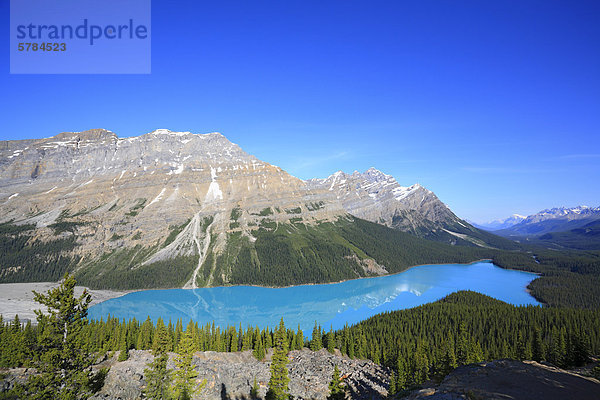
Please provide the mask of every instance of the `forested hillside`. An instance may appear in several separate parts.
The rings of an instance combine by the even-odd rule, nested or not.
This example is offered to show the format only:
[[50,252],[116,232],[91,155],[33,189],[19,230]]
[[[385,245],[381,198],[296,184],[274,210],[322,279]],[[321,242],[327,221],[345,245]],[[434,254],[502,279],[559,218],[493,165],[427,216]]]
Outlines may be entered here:
[[10,222],[0,224],[0,283],[18,282],[58,281],[69,268],[76,263],[79,257],[71,256],[70,251],[76,247],[76,239],[72,237],[55,238],[54,240],[41,240],[33,235],[34,225],[15,225]]
[[600,310],[578,310],[566,308],[516,307],[477,293],[466,291],[452,294],[437,302],[410,309],[380,314],[353,326],[334,333],[335,343],[344,353],[354,357],[366,357],[395,369],[396,386],[398,390],[422,383],[431,377],[444,375],[456,366],[480,361],[507,358],[547,361],[562,368],[580,365],[588,361],[589,354],[598,354],[600,350]]

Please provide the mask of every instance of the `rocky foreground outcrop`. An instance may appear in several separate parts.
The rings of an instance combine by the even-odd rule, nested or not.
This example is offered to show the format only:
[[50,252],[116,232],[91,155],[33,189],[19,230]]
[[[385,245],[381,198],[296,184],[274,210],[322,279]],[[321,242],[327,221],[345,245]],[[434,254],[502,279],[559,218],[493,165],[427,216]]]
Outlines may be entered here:
[[[600,381],[584,375],[590,372],[589,368],[576,371],[569,371],[532,361],[518,361],[505,359],[458,367],[440,383],[429,382],[423,389],[397,395],[391,398],[418,400],[496,399],[529,400],[534,399],[555,400],[569,399],[586,400],[600,400]],[[328,387],[335,364],[340,369],[342,378],[348,389],[347,398],[361,400],[387,398],[388,376],[390,371],[368,360],[352,360],[338,354],[331,354],[324,350],[316,352],[305,350],[289,352],[290,394],[297,399],[325,399],[328,394]],[[236,353],[196,352],[193,362],[199,374],[198,382],[206,381],[205,387],[194,399],[251,399],[250,391],[255,379],[259,386],[259,397],[264,399],[270,375],[269,369],[271,353],[262,361],[258,361],[249,351]],[[144,370],[153,359],[151,352],[132,350],[128,361],[118,362],[116,353],[112,358],[103,361],[93,368],[110,368],[103,387],[92,399],[139,399],[145,385]],[[0,394],[17,384],[25,383],[32,369],[17,368],[1,373]],[[169,368],[173,368],[172,356],[169,361]]]
[[518,361],[505,359],[469,365],[457,368],[444,379],[440,385],[416,391],[404,398],[411,400],[447,400],[468,399],[529,400],[533,399],[556,400],[570,399],[585,400],[600,400],[600,382],[593,378],[587,377],[549,365],[542,364],[532,361]]
[[[292,397],[302,399],[325,399],[329,393],[328,386],[336,364],[348,388],[351,399],[362,399],[381,398],[387,395],[388,380],[388,370],[368,360],[352,360],[338,354],[331,354],[324,350],[313,352],[306,349],[290,352],[288,365],[290,380],[289,387]],[[205,352],[196,353],[193,361],[199,374],[198,381],[206,380],[206,385],[196,398],[201,399],[250,399],[250,391],[255,379],[260,388],[259,395],[264,398],[270,375],[270,353],[262,363],[254,358],[251,351],[233,353]],[[142,389],[145,385],[144,370],[153,357],[150,352],[132,350],[128,361],[116,362],[116,356],[102,363],[97,367],[110,367],[104,386],[94,399],[136,399],[140,397]],[[171,357],[169,367],[173,366]]]

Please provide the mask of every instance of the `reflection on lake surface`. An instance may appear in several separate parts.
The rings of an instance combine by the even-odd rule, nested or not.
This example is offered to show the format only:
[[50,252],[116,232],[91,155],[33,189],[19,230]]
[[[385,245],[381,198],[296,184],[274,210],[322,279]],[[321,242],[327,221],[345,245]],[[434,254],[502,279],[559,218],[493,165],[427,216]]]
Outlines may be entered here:
[[276,325],[282,315],[287,326],[295,328],[298,324],[306,333],[310,333],[316,320],[327,331],[331,325],[335,330],[347,324],[353,324],[381,312],[409,308],[435,301],[457,290],[473,290],[515,305],[539,304],[526,290],[526,286],[536,278],[535,274],[519,271],[502,269],[489,262],[479,262],[471,264],[452,264],[419,266],[395,275],[353,280],[340,283],[317,285],[304,285],[285,288],[269,288],[241,286],[193,289],[148,290],[136,292],[98,304],[90,308],[89,318],[99,319],[108,315],[127,319],[135,317],[140,322],[148,316],[155,321],[160,317],[167,321],[182,318],[184,325],[191,319],[201,324],[214,321],[218,326],[237,325],[241,322],[244,327],[248,325],[263,327]]

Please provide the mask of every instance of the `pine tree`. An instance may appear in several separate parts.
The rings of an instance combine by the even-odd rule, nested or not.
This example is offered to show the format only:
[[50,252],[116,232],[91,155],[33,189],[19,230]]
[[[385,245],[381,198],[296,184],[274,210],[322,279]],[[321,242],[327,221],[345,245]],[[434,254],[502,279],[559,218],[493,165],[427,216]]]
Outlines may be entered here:
[[259,397],[259,386],[255,376],[250,392],[250,398],[253,400],[257,400]]
[[147,398],[156,399],[162,399],[167,397],[169,393],[170,382],[171,376],[170,372],[167,368],[168,357],[167,352],[171,347],[171,343],[168,330],[165,326],[163,321],[160,317],[157,322],[153,340],[153,346],[154,360],[149,364],[149,368],[144,370],[147,385],[144,390],[144,394]]
[[482,349],[480,344],[478,340],[475,342],[471,340],[470,342],[469,363],[477,363],[482,362],[484,358]]
[[342,335],[342,348],[341,350],[342,354],[346,354],[349,355],[349,333],[348,324],[346,323],[343,330]]
[[176,323],[174,341],[174,349],[177,349],[178,347],[179,342],[183,333],[183,326],[181,318],[178,318]]
[[500,358],[512,358],[514,357],[512,352],[509,347],[507,342],[504,338],[502,341],[500,352]]
[[59,287],[49,290],[46,295],[33,291],[35,301],[47,307],[47,315],[38,310],[35,311],[38,323],[38,360],[35,365],[38,373],[30,377],[27,384],[28,398],[37,399],[57,398],[64,399],[87,398],[90,394],[87,390],[93,358],[87,352],[83,350],[81,333],[87,322],[87,310],[92,297],[85,290],[79,298],[74,297],[74,289],[76,282],[72,275],[66,274]]
[[[232,352],[237,352],[239,344],[238,339],[238,334],[233,326],[229,329],[230,333],[230,338],[229,351]],[[240,327],[240,336],[242,335],[241,330],[241,324]],[[243,349],[242,347],[242,351],[245,351],[244,347]]]
[[329,394],[327,398],[329,400],[341,400],[345,399],[345,389],[341,382],[340,373],[337,365],[335,365],[333,374],[332,379],[329,384]]
[[269,387],[266,398],[270,400],[288,400],[288,387],[289,381],[287,365],[289,361],[287,355],[288,351],[287,344],[287,335],[283,319],[283,317],[280,322],[279,327],[275,332],[274,341],[274,351],[270,368],[271,372],[271,376],[269,382]]
[[174,346],[175,340],[175,330],[171,320],[170,318],[169,321],[167,330],[168,330],[169,343],[167,351],[173,351],[175,350]]
[[301,329],[299,323],[298,326],[296,334],[296,347],[293,349],[298,350],[302,350],[304,346],[304,339],[303,332]]
[[120,346],[120,352],[117,360],[120,362],[125,361],[129,358],[129,351],[126,340],[122,340]]
[[266,354],[265,349],[262,338],[262,335],[258,334],[253,351],[253,355],[257,360],[262,361],[265,357]]
[[265,336],[265,348],[268,349],[272,348],[273,346],[273,338],[270,331],[268,327],[267,327],[264,334]]
[[414,379],[415,383],[420,384],[428,380],[429,378],[429,361],[425,350],[425,346],[420,340],[417,345],[417,348],[414,354],[414,365],[415,369],[414,374]]
[[444,354],[442,360],[442,364],[441,371],[443,375],[446,375],[456,368],[458,364],[454,348],[454,339],[451,333],[447,339],[444,343]]
[[21,366],[25,360],[26,349],[23,335],[21,333],[21,323],[18,315],[16,315],[10,327],[6,330],[5,345],[1,347],[6,354],[5,359],[6,366]]
[[567,350],[566,331],[564,327],[562,327],[559,336],[558,349],[560,355],[560,362],[559,366],[562,367],[566,367],[567,365]]
[[335,347],[335,341],[333,329],[334,328],[330,327],[330,330],[327,335],[327,349],[329,353],[334,353]]
[[247,330],[242,336],[242,351],[252,350],[252,330],[249,326]]
[[537,326],[534,331],[532,350],[532,359],[539,362],[545,359],[545,350],[540,329]]
[[152,322],[148,316],[144,323],[142,324],[136,348],[140,350],[146,350],[151,348],[153,341],[153,336],[154,326]]
[[572,350],[571,352],[573,365],[580,366],[588,362],[590,357],[590,353],[588,340],[587,336],[583,335],[575,334],[572,338]]
[[174,376],[173,382],[171,388],[171,392],[175,399],[186,399],[190,398],[200,391],[205,385],[207,381],[203,381],[198,388],[195,379],[198,375],[194,368],[192,361],[194,352],[194,346],[192,338],[192,332],[188,330],[182,333],[177,350],[177,355],[174,360],[176,368],[173,374]]
[[519,360],[530,360],[532,357],[531,344],[527,341],[525,339],[523,335],[522,331],[519,331],[517,339],[517,348],[516,355]]
[[459,326],[459,335],[457,345],[456,353],[458,365],[464,365],[468,364],[469,360],[469,341],[465,325],[461,322]]
[[315,320],[315,325],[313,329],[312,336],[310,344],[310,349],[313,351],[317,351],[321,349],[323,347],[322,342],[322,337],[320,328],[318,326],[316,321]]
[[390,375],[390,382],[389,386],[388,395],[389,396],[393,395],[397,393],[397,376],[395,371],[393,369],[392,372]]
[[399,391],[408,388],[409,384],[409,373],[408,368],[404,359],[400,355],[397,360],[397,373],[396,390]]

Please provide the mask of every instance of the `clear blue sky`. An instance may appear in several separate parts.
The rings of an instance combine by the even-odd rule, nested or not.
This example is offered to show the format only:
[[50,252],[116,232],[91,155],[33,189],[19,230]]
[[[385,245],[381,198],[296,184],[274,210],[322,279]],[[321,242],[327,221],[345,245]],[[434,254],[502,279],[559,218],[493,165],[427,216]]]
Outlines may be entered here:
[[[9,75],[8,32],[5,28],[0,48],[2,102],[0,140],[48,137],[63,131],[78,131],[102,126],[122,136],[140,135],[160,127],[201,133],[219,131],[251,153],[301,178],[324,177],[340,169],[350,172],[375,167],[395,176],[402,185],[418,182],[432,190],[461,217],[481,221],[516,213],[529,214],[552,206],[600,205],[600,2],[596,1],[256,1],[152,1],[152,74],[146,75]],[[8,0],[1,0],[1,26],[9,26]]]

